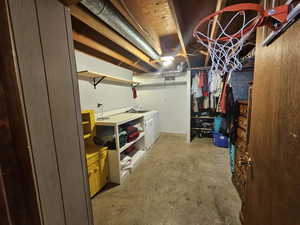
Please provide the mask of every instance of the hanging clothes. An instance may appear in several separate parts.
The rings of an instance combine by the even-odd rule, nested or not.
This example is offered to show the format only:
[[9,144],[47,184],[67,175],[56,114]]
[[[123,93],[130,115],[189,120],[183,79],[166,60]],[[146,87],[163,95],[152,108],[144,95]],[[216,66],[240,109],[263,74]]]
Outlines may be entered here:
[[209,96],[209,92],[208,83],[207,73],[206,73],[202,71],[202,72],[199,73],[199,88],[203,89],[202,90],[203,97],[204,96]]
[[230,140],[229,148],[230,164],[231,172],[234,173],[235,171],[235,152],[236,150],[235,145],[231,144],[231,142]]
[[204,73],[203,72],[199,72],[198,77],[199,77],[199,81],[198,84],[199,88],[203,88],[204,86],[204,79],[203,75]]
[[222,80],[221,76],[218,73],[212,72],[210,73],[209,74],[209,92],[215,96],[215,97],[219,97],[221,95],[222,89]]
[[207,96],[202,97],[204,98],[203,103],[203,109],[209,109],[210,108],[209,101],[209,97]]
[[193,107],[192,108],[193,112],[199,112],[199,107],[198,103],[197,98],[195,98],[193,97],[192,99],[193,103],[192,101]]
[[223,86],[222,94],[221,95],[219,105],[219,112],[224,113],[222,114],[226,114],[226,92],[228,85],[226,82]]
[[136,99],[137,97],[137,91],[135,87],[132,87],[133,98]]
[[199,98],[202,97],[202,90],[203,89],[199,88],[199,75],[195,75],[192,81],[191,93],[193,94],[195,98]]

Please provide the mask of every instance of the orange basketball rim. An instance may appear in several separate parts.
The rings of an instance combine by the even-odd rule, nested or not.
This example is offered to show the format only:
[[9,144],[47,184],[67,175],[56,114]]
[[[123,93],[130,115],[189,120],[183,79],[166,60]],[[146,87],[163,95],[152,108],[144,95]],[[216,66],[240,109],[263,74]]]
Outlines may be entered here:
[[283,5],[273,8],[265,10],[260,4],[248,3],[243,3],[241,4],[237,4],[229,6],[210,15],[206,17],[199,21],[199,22],[196,26],[193,31],[193,35],[195,38],[204,42],[210,42],[211,40],[206,37],[202,37],[198,35],[199,29],[202,26],[206,23],[211,21],[216,16],[218,16],[226,12],[238,12],[245,13],[245,11],[257,11],[258,15],[257,19],[245,27],[241,31],[234,34],[230,36],[223,36],[218,38],[218,41],[227,41],[233,38],[239,38],[243,35],[247,35],[247,33],[253,30],[258,26],[267,26],[275,31],[280,28],[282,24],[286,22],[289,11],[289,5]]

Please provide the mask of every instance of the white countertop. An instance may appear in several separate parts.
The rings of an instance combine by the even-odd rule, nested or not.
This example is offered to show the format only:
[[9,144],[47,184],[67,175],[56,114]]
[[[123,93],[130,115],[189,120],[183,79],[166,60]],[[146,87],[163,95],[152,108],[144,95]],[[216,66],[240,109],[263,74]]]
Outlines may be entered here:
[[107,119],[101,120],[97,120],[96,118],[96,125],[102,125],[111,126],[120,125],[133,120],[141,118],[144,116],[144,113],[119,113],[121,114],[112,115]]

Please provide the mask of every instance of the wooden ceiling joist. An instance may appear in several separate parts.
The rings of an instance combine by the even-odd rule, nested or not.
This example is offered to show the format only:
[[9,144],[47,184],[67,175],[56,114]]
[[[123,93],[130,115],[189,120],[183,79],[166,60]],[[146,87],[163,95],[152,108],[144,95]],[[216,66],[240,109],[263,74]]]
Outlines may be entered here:
[[120,61],[120,62],[124,63],[141,71],[148,72],[145,68],[139,65],[138,63],[131,60],[108,48],[105,46],[85,36],[73,31],[73,40],[77,42],[102,53]]
[[155,69],[159,69],[158,65],[155,63],[146,55],[140,50],[133,45],[124,38],[112,30],[99,20],[95,18],[83,9],[78,6],[72,6],[70,7],[72,16],[73,16],[77,19],[102,35],[118,45],[135,56]]
[[[181,30],[180,23],[181,25],[180,17],[177,12],[176,7],[173,0],[168,0],[168,2],[171,12],[172,15],[176,26],[178,36],[181,47],[182,50],[184,55],[187,56],[186,46],[185,45],[183,37]],[[190,64],[189,59],[190,58],[186,57],[186,60],[189,67],[190,67]]]
[[[211,30],[210,37],[211,39],[215,39],[218,31],[217,21],[219,20],[219,15],[218,15],[216,16],[215,16],[213,21]],[[226,4],[226,0],[218,0],[217,3],[216,7],[216,11],[218,11],[222,9]],[[210,55],[208,54],[205,59],[205,66],[208,66],[209,61],[210,57]]]

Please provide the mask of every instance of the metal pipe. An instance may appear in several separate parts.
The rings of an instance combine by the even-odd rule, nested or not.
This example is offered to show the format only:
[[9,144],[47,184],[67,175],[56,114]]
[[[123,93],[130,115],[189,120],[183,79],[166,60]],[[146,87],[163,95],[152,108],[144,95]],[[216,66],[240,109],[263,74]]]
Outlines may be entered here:
[[155,60],[161,59],[159,55],[136,30],[126,19],[112,4],[109,0],[82,0],[81,3],[93,13],[111,27],[117,32],[137,47],[150,57]]

